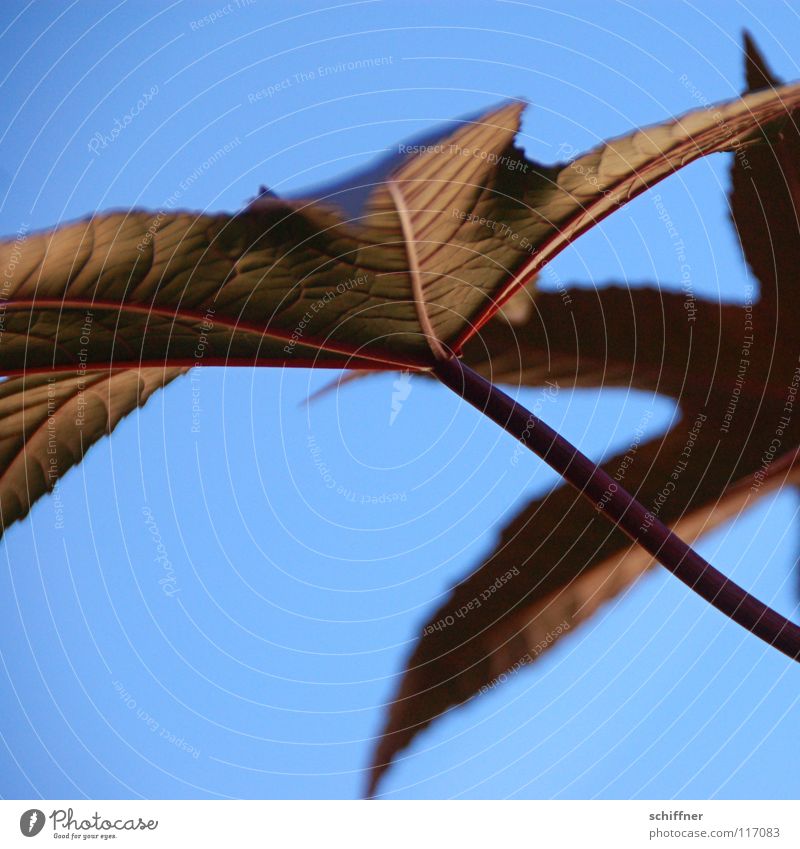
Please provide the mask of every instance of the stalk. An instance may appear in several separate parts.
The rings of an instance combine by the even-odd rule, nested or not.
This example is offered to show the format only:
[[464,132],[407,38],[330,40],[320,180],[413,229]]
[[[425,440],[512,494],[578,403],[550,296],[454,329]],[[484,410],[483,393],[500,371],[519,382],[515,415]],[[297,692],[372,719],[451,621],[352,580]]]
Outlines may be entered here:
[[505,430],[542,459],[594,506],[600,501],[605,505],[599,512],[607,515],[621,530],[694,591],[735,622],[794,660],[800,661],[800,628],[737,585],[701,557],[610,476],[553,429],[457,358],[438,360],[433,372],[441,382]]

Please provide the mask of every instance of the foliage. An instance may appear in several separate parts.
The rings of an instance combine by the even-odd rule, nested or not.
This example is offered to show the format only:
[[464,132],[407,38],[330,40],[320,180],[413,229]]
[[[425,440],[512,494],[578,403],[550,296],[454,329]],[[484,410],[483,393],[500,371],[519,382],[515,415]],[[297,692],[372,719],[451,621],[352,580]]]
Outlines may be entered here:
[[[235,216],[137,210],[102,214],[74,224],[0,243],[0,264],[5,268],[0,345],[0,511],[3,529],[18,519],[119,420],[194,365],[311,367],[429,372],[453,355],[496,382],[541,386],[554,379],[580,386],[635,386],[670,396],[680,404],[680,418],[663,438],[641,441],[603,467],[680,535],[691,540],[738,513],[775,486],[795,480],[794,453],[800,441],[800,422],[792,415],[800,377],[791,274],[797,263],[798,130],[791,117],[800,104],[800,85],[777,86],[753,45],[748,43],[748,95],[628,134],[561,164],[546,167],[527,158],[514,143],[524,105],[514,100],[400,149],[365,172],[307,197],[283,200],[266,191]],[[375,756],[372,787],[402,747],[437,716],[489,686],[504,672],[530,662],[648,569],[654,560],[609,523],[598,520],[596,509],[564,486],[531,503],[507,525],[494,552],[435,612],[411,658]],[[662,291],[656,286],[534,294],[536,274],[580,234],[675,171],[703,155],[733,150],[732,217],[760,291],[744,309]]]

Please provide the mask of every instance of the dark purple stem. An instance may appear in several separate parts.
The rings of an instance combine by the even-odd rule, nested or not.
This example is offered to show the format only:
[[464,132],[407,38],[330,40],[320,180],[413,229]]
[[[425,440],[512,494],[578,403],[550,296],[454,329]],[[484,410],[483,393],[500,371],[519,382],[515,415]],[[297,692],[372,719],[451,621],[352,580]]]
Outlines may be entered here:
[[631,538],[704,599],[746,629],[791,658],[800,661],[800,628],[748,593],[703,559],[611,477],[555,431],[503,392],[459,360],[452,358],[439,361],[433,370],[438,379],[540,457],[594,505],[603,502],[602,512]]

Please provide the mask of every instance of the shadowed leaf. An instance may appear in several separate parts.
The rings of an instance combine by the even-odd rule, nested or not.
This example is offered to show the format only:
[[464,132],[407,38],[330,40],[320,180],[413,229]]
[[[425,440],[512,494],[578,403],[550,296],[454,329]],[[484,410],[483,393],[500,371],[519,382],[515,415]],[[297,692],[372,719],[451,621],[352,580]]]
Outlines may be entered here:
[[[499,675],[532,660],[626,588],[654,562],[569,487],[562,486],[527,506],[505,529],[495,550],[478,570],[456,586],[448,598],[431,617],[407,665],[374,758],[370,793],[399,751],[440,714],[493,686]],[[769,450],[791,389],[800,386],[800,373],[795,362],[785,362],[776,368],[775,389],[782,385],[783,396],[740,395],[732,420],[727,423],[728,407],[720,404],[715,391],[710,406],[695,408],[685,405],[682,418],[663,439],[646,440],[647,422],[632,437],[629,449],[602,464],[606,470],[682,537],[689,540],[725,521],[768,491],[762,479],[770,470]],[[782,429],[783,446],[800,443],[800,415],[796,415]],[[747,386],[756,388],[764,361],[755,364]],[[719,384],[728,386],[737,373],[722,366]],[[727,501],[729,488],[739,482],[734,501]]]
[[[733,191],[731,197],[732,217],[748,263],[760,284],[762,305],[774,312],[773,320],[788,330],[796,323],[795,316],[800,303],[797,287],[779,284],[795,277],[800,266],[800,221],[798,214],[800,195],[800,112],[793,112],[770,137],[770,143],[756,146],[748,150],[745,157],[735,157],[732,168]],[[771,89],[781,84],[771,73],[749,35],[745,40],[747,79],[750,90]],[[782,320],[778,313],[778,294],[783,313]]]
[[[796,327],[797,209],[798,136],[794,122],[787,119],[772,142],[741,149],[733,159],[733,214],[747,258],[762,285],[755,304],[747,297],[744,307],[728,306],[646,288],[610,288],[540,293],[522,326],[495,318],[465,348],[465,360],[494,382],[540,386],[554,381],[568,391],[574,387],[633,387],[672,397],[680,404],[681,417],[664,437],[645,441],[646,428],[636,433],[628,450],[602,466],[688,542],[734,516],[781,483],[797,483],[798,472],[775,463],[773,439],[784,448],[800,444],[800,417],[793,408],[800,381],[797,356],[800,340]],[[431,618],[407,666],[374,757],[369,794],[399,752],[438,715],[494,686],[499,676],[527,664],[616,596],[625,591],[654,561],[564,485],[527,506],[505,529],[495,550],[477,571],[459,584]],[[746,42],[750,88],[776,85],[751,41]]]

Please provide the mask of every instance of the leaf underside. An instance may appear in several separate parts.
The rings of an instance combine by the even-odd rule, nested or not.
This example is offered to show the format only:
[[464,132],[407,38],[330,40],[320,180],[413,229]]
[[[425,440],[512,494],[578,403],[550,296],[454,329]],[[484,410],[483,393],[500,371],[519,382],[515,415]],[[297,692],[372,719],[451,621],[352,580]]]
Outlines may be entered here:
[[167,384],[187,370],[179,367],[153,367],[118,371],[87,371],[78,375],[58,373],[29,375],[10,378],[0,383],[0,517],[0,527],[4,528],[26,515],[35,500],[55,488],[60,477],[70,468],[81,460],[90,446],[113,429],[123,417],[144,404],[154,391]]
[[[335,195],[319,200],[260,198],[236,216],[169,211],[110,213],[46,232],[0,243],[0,263],[4,268],[5,323],[0,341],[0,373],[86,366],[191,365],[202,334],[215,364],[239,364],[430,367],[434,342],[457,351],[537,269],[587,228],[670,173],[704,155],[738,145],[800,103],[800,85],[753,95],[611,140],[574,161],[546,168],[528,160],[514,145],[523,105],[514,101],[461,126],[434,145],[406,155],[388,179],[372,188],[360,215],[348,218],[337,212]],[[86,322],[92,323],[87,344],[80,343]]]

